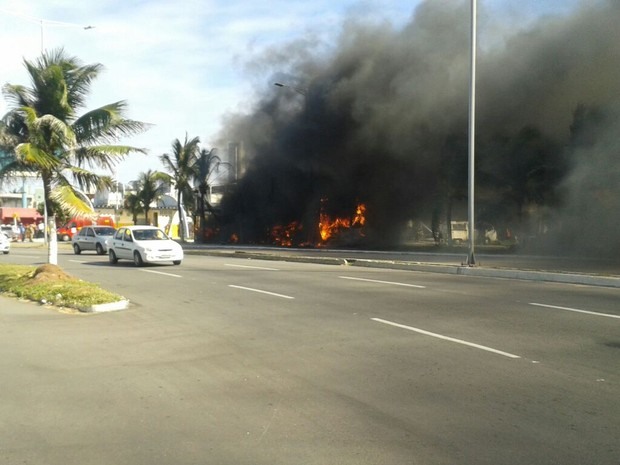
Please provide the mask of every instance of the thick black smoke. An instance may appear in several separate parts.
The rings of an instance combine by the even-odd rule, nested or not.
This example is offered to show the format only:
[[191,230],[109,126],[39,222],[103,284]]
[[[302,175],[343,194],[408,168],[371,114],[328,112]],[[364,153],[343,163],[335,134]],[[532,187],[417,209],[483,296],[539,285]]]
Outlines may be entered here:
[[[225,234],[235,233],[248,242],[269,242],[267,232],[276,224],[302,223],[309,240],[320,209],[331,216],[350,216],[359,201],[367,205],[366,244],[397,246],[409,219],[431,222],[431,215],[440,213],[442,220],[462,219],[467,190],[467,139],[469,84],[469,2],[430,0],[417,7],[406,27],[352,19],[343,24],[339,42],[326,51],[310,40],[267,52],[252,62],[254,71],[290,87],[271,87],[251,114],[230,116],[222,133],[221,141],[241,143],[248,165],[234,193],[225,197],[220,218]],[[503,230],[510,228],[523,238],[536,237],[536,243],[561,244],[576,252],[603,238],[607,247],[620,251],[619,216],[620,171],[618,167],[620,123],[620,2],[591,1],[567,17],[548,17],[497,42],[486,38],[478,53],[476,141],[476,217]]]

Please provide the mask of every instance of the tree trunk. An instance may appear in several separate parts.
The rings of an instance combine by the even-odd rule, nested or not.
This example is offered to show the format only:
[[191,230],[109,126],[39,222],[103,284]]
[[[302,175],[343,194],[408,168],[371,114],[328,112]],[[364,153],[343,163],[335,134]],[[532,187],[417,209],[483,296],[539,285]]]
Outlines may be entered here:
[[51,194],[50,177],[47,172],[42,173],[42,178],[44,190],[44,197],[45,209],[47,216],[46,220],[47,224],[45,225],[48,237],[48,264],[57,265],[58,263],[58,249],[54,206],[51,200]]
[[55,215],[48,216],[48,221],[47,228],[49,236],[48,249],[48,264],[57,265],[58,263],[58,246],[56,229],[55,220]]
[[185,220],[182,209],[181,198],[181,194],[180,189],[177,195],[177,211],[179,219],[179,237],[181,242],[185,242]]
[[201,235],[200,240],[201,244],[205,242],[206,225],[205,208],[205,196],[208,190],[208,186],[206,183],[202,183],[199,187],[200,197],[200,233]]

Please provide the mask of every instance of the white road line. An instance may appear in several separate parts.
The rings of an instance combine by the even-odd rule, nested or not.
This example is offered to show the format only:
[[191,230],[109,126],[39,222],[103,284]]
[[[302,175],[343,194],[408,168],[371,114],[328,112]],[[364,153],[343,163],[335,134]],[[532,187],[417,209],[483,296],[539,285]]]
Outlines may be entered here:
[[140,271],[150,273],[158,274],[172,277],[181,278],[183,277],[180,275],[169,273],[151,270],[143,269],[138,270]]
[[233,285],[229,285],[229,287],[239,289],[270,295],[287,299],[294,299],[294,297],[289,296],[275,293],[257,289],[240,286]]
[[530,305],[541,307],[549,308],[568,311],[587,314],[592,315],[611,318],[620,319],[620,315],[609,314],[585,310],[566,307],[550,305],[538,303],[530,303]]
[[79,264],[86,263],[88,262],[84,260],[76,260],[70,259],[67,261],[75,263],[81,263]]
[[448,341],[476,348],[504,356],[510,358],[517,359],[521,358],[520,356],[495,349],[489,347],[442,335],[417,328],[377,318],[370,318],[374,321],[397,327],[405,329],[429,336]]
[[377,280],[361,278],[344,276],[339,276],[339,278],[344,279],[361,281],[378,283],[385,284],[400,286],[410,287],[423,289],[427,287],[426,286],[395,282]]
[[275,271],[279,271],[279,269],[266,267],[252,266],[245,265],[229,264],[225,264],[225,266],[254,269],[263,270]]

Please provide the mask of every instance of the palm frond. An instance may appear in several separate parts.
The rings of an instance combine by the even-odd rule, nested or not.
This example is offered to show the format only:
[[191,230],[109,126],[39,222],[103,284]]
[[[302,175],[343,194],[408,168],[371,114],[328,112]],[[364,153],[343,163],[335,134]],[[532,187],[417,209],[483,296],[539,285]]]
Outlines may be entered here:
[[32,97],[31,93],[28,88],[22,85],[14,85],[7,83],[2,87],[2,92],[6,100],[10,103],[15,107],[19,107],[28,106],[32,105]]
[[22,162],[20,159],[16,159],[4,164],[0,169],[0,178],[6,178],[18,173],[29,172],[27,173],[39,174],[38,170],[35,168]]
[[16,155],[19,162],[22,166],[28,167],[33,170],[39,169],[46,170],[53,170],[60,166],[61,162],[58,158],[34,144],[28,143],[18,144],[15,150]]
[[178,173],[177,165],[176,164],[168,154],[164,154],[160,156],[160,160],[163,166],[166,170],[172,174],[172,177],[176,177]]
[[76,119],[73,125],[79,141],[84,144],[88,144],[94,141],[114,142],[121,138],[138,134],[147,130],[150,126],[149,124],[127,119],[123,117],[126,106],[126,101],[118,101],[104,106],[88,112]]
[[69,104],[69,99],[67,85],[64,77],[62,68],[58,65],[51,65],[44,69],[29,69],[33,85],[31,91],[34,97],[33,101],[29,106],[33,107],[39,115],[49,114],[53,115],[62,120],[67,121],[73,117],[74,113],[73,109]]
[[12,151],[16,145],[17,145],[27,139],[28,134],[28,130],[25,123],[23,115],[15,111],[11,111],[5,115],[0,122],[0,148],[6,151]]
[[[66,71],[66,79],[70,97],[69,103],[74,109],[82,108],[89,93],[92,82],[99,74],[103,68],[102,64],[97,63],[83,66],[76,66],[71,69]],[[79,60],[73,64],[80,65]]]
[[146,149],[123,145],[99,145],[95,146],[82,146],[74,151],[75,163],[78,167],[102,168],[110,171],[127,156],[133,153],[147,154]]
[[[31,140],[36,141],[41,144],[44,144],[55,150],[71,150],[75,147],[76,141],[75,135],[71,127],[61,120],[52,115],[45,114],[39,118],[34,117],[31,121],[30,117],[34,116],[34,112],[31,108],[25,107],[24,110],[28,114],[26,123],[29,129]],[[40,140],[42,135],[46,140]]]
[[54,70],[62,75],[62,81],[66,90],[66,97],[65,102],[71,109],[76,110],[84,106],[85,100],[89,93],[92,81],[96,78],[103,66],[99,64],[83,65],[81,61],[77,57],[68,55],[62,47],[46,51],[34,62],[24,60],[24,63],[29,73],[35,78],[44,74],[43,71]]
[[64,211],[71,216],[85,216],[94,215],[95,211],[91,208],[89,203],[72,187],[68,184],[56,185],[51,191],[50,199],[59,204],[63,211]]
[[70,166],[65,169],[66,176],[71,176],[74,182],[81,190],[90,191],[94,189],[98,189],[100,190],[113,187],[114,183],[111,177],[105,175],[103,176],[81,168],[73,166]]

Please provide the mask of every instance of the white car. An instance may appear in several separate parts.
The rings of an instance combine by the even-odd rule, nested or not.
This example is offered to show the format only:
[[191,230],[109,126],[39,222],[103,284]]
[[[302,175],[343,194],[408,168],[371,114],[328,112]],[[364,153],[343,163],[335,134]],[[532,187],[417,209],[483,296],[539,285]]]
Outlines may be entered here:
[[129,226],[119,228],[112,238],[108,239],[107,243],[109,260],[110,264],[115,264],[121,259],[132,260],[136,266],[141,266],[147,263],[152,263],[171,262],[175,265],[181,264],[183,257],[183,250],[181,246],[166,235],[160,228],[152,226]]
[[107,242],[114,234],[116,230],[112,227],[108,226],[84,226],[80,231],[72,236],[72,246],[75,254],[81,254],[82,251],[91,250],[96,251],[97,254],[102,255],[107,252]]
[[3,254],[8,254],[10,251],[10,239],[4,232],[0,232],[0,252],[1,250]]
[[0,226],[0,232],[4,234],[10,241],[15,240],[17,240],[18,233],[17,228],[16,226],[10,225],[4,225],[4,224]]

